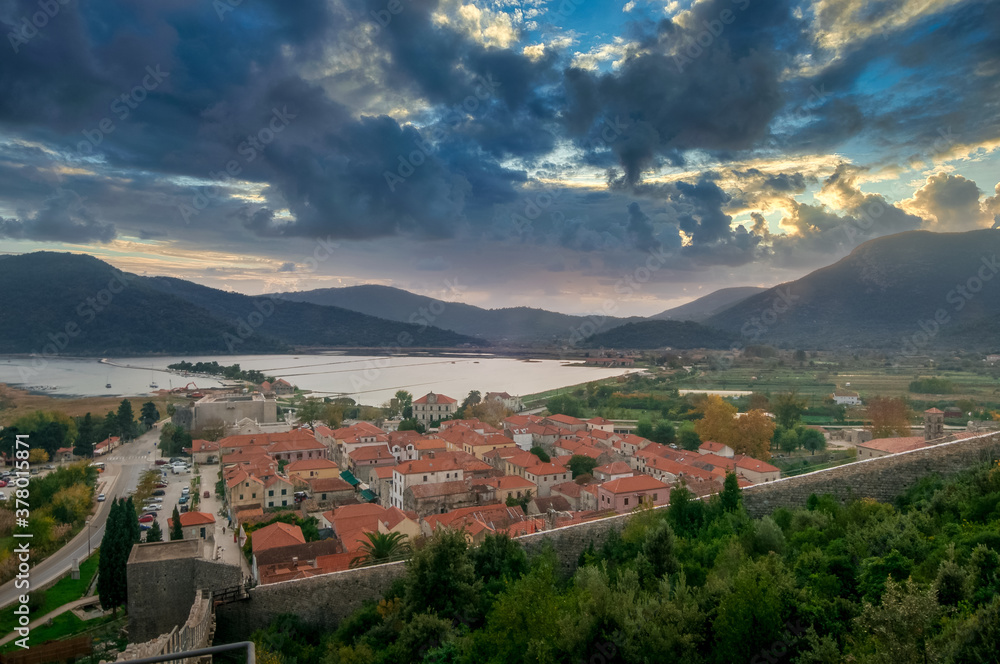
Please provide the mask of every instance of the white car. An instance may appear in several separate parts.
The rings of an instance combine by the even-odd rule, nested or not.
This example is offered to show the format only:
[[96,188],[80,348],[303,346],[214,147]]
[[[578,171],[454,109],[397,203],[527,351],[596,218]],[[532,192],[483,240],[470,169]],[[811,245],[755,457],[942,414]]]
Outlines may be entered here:
[[185,486],[185,487],[182,488],[182,495],[188,495],[190,492],[190,487]]
[[144,506],[144,510],[149,511],[158,511],[162,510],[162,504],[155,503]]

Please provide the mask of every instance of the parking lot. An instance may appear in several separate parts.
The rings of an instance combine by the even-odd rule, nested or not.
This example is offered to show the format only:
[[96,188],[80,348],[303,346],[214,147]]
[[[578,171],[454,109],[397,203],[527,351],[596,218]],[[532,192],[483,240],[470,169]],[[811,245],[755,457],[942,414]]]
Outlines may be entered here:
[[157,520],[164,535],[164,540],[169,540],[169,528],[168,521],[171,517],[175,506],[180,509],[179,501],[184,487],[189,487],[193,476],[191,472],[179,474],[173,474],[167,465],[153,467],[167,474],[162,481],[168,485],[163,489],[165,493],[160,504],[162,508],[157,514]]

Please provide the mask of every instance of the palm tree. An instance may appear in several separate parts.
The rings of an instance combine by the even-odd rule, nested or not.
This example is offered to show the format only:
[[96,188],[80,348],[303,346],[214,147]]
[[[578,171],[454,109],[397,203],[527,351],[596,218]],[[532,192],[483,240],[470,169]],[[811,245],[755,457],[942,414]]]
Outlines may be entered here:
[[411,547],[405,534],[397,532],[383,533],[376,533],[366,532],[364,534],[368,541],[363,542],[359,550],[362,554],[351,560],[350,567],[354,568],[374,564],[383,561],[397,559],[410,553]]

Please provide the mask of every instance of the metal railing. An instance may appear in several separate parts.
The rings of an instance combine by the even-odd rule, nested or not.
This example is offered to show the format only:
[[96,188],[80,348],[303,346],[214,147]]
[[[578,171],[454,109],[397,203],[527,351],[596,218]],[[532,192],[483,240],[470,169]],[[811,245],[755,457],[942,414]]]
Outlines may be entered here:
[[247,664],[255,664],[255,647],[253,642],[249,641],[235,643],[187,651],[162,654],[150,657],[128,660],[123,660],[137,664],[150,664],[160,662],[170,662],[205,656],[233,650],[246,649],[246,660]]

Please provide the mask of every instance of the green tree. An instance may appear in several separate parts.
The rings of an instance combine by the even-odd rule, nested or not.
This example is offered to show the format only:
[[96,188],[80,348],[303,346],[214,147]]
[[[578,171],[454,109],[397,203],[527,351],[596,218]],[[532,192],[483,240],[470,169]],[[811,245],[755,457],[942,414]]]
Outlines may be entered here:
[[126,520],[125,505],[123,501],[116,500],[112,502],[100,548],[97,591],[100,598],[101,605],[104,610],[113,610],[116,614],[117,608],[127,603],[127,582],[126,565],[132,542],[129,526]]
[[471,550],[470,555],[477,576],[487,583],[503,581],[515,581],[528,572],[528,561],[523,547],[517,542],[505,534],[487,534],[481,545]]
[[123,440],[128,440],[132,438],[135,426],[135,419],[131,402],[127,399],[123,399],[118,408],[116,415],[116,420],[120,434]]
[[655,425],[652,433],[649,439],[657,443],[667,445],[674,443],[677,437],[676,431],[672,423],[667,420],[659,420]]
[[162,530],[157,519],[157,520],[154,520],[150,528],[146,533],[146,543],[157,542],[163,542],[163,534]]
[[672,574],[681,567],[675,551],[676,546],[674,533],[669,524],[664,521],[660,521],[647,532],[642,547],[642,553],[651,566],[655,577],[659,578],[666,574]]
[[792,430],[799,421],[802,414],[806,408],[806,401],[798,396],[796,392],[789,392],[778,395],[771,400],[771,411],[775,418],[776,425]]
[[541,446],[534,446],[529,450],[531,454],[533,454],[538,457],[541,462],[546,463],[551,461],[550,457]]
[[568,463],[568,466],[572,473],[573,478],[586,474],[592,474],[593,470],[598,466],[598,461],[590,457],[583,455],[572,455]]
[[160,415],[155,403],[148,401],[141,405],[140,420],[144,428],[148,431],[157,422],[159,421]]
[[567,395],[561,395],[549,399],[546,403],[546,408],[550,414],[554,415],[559,414],[580,418],[584,415],[583,404],[571,396]]
[[681,427],[678,434],[678,443],[681,448],[690,451],[696,451],[702,443],[702,441],[693,424],[688,422]]
[[297,406],[296,415],[298,423],[312,427],[314,422],[322,418],[325,403],[320,399],[310,398],[304,398]]
[[75,455],[85,458],[89,458],[93,457],[94,445],[98,442],[96,436],[97,432],[95,423],[89,411],[77,422],[77,437],[75,442],[73,451]]
[[410,616],[420,613],[433,612],[441,617],[449,619],[469,616],[476,611],[481,584],[477,581],[463,532],[447,528],[437,529],[426,545],[416,551],[410,559],[403,600],[405,615]]
[[113,436],[121,436],[121,431],[119,425],[117,416],[115,411],[108,411],[102,423],[97,437],[99,442]]
[[793,429],[780,428],[776,430],[775,441],[779,449],[788,454],[794,452],[800,445],[799,437],[797,431]]
[[465,409],[469,407],[480,403],[482,400],[480,391],[476,390],[471,390],[463,401],[461,405],[461,409]]
[[654,431],[652,423],[647,419],[642,419],[638,421],[635,431],[635,435],[651,441]]
[[826,447],[826,439],[823,433],[815,429],[802,427],[798,434],[798,440],[803,447],[808,450],[814,455],[818,451],[823,451]]
[[122,518],[124,522],[128,527],[128,530],[132,544],[141,542],[141,529],[138,522],[138,517],[132,497],[130,496],[124,501]]
[[412,409],[413,397],[411,393],[405,390],[398,390],[394,396],[398,403],[401,415],[404,420],[412,418]]
[[413,430],[420,434],[425,433],[425,426],[415,419],[409,418],[411,419],[405,419],[401,421],[398,427],[398,431],[404,431]]
[[784,628],[794,606],[793,581],[777,556],[767,556],[756,560],[743,562],[732,582],[732,587],[721,597],[714,626],[718,642],[714,650],[717,662],[749,662],[762,653],[770,653],[773,645],[781,639]]
[[720,494],[720,501],[724,511],[732,513],[738,511],[742,501],[742,493],[738,483],[737,475],[729,470],[726,474],[723,486],[723,490]]
[[182,540],[184,537],[182,524],[181,523],[180,514],[176,505],[175,504],[173,511],[170,526],[170,537],[171,541],[178,540]]
[[931,631],[941,612],[933,591],[921,591],[912,579],[908,579],[905,584],[899,583],[890,578],[886,581],[884,595],[880,604],[876,606],[866,601],[859,616],[855,618],[853,639],[857,646],[858,660],[867,664],[898,664],[902,662],[929,662],[927,645]]
[[359,567],[374,564],[381,561],[398,559],[410,553],[411,546],[406,535],[398,532],[382,533],[365,532],[364,535],[366,539],[358,549],[360,555],[351,560],[350,567]]

